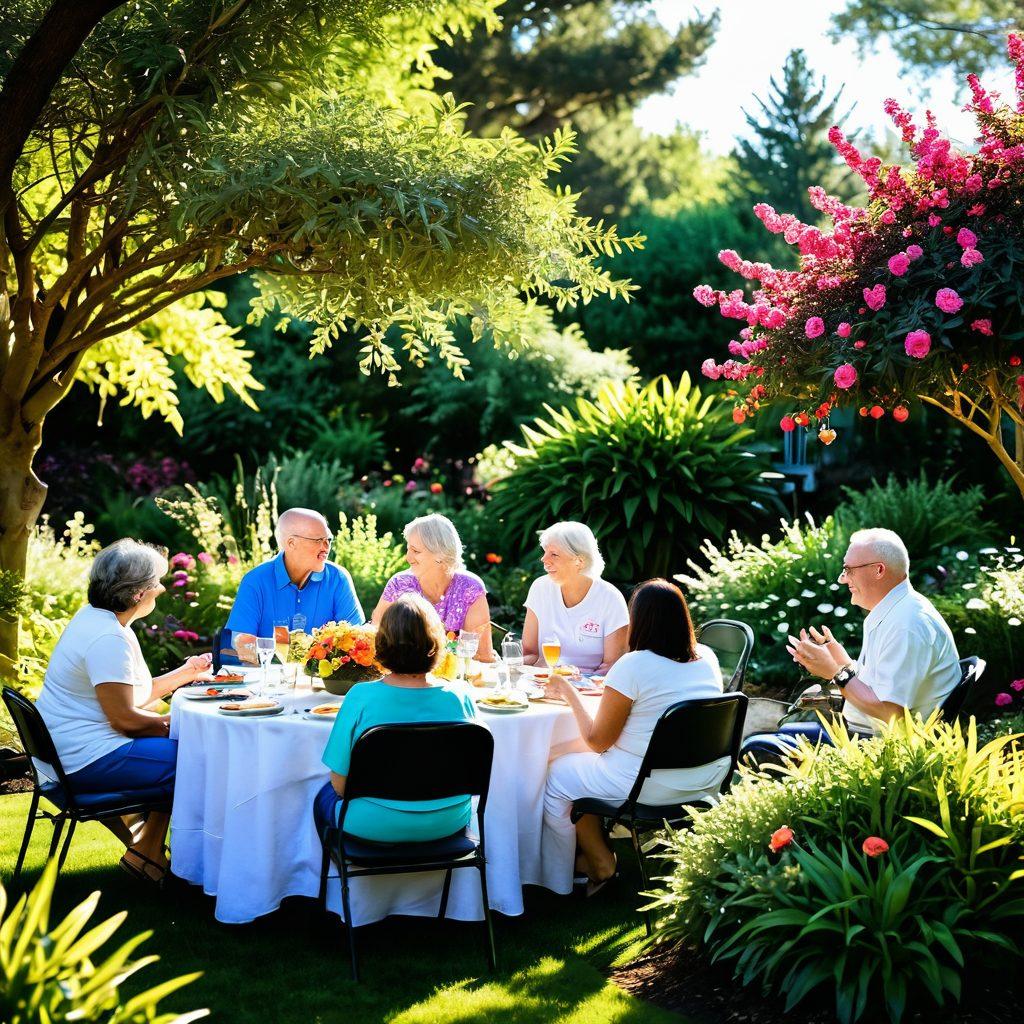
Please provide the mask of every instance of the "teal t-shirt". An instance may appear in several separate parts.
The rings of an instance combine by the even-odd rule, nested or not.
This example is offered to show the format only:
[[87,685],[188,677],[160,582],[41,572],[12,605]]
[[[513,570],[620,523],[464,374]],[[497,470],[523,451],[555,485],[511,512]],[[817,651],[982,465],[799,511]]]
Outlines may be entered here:
[[[470,694],[461,687],[438,685],[422,688],[402,688],[379,682],[356,684],[345,697],[330,734],[322,760],[330,770],[340,775],[348,776],[352,749],[357,739],[371,727],[386,724],[471,720],[477,716]],[[345,817],[345,832],[366,839],[383,842],[422,841],[453,834],[470,823],[471,798],[456,796],[435,800],[410,802],[367,798],[353,800]]]

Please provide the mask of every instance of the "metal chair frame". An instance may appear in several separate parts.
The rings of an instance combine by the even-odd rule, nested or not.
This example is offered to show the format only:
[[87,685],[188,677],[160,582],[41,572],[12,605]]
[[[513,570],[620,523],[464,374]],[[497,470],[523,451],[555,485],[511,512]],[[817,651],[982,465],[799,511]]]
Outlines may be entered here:
[[724,688],[724,692],[735,692],[742,691],[746,670],[755,642],[755,636],[751,627],[747,624],[738,620],[726,619],[712,619],[700,625],[697,630],[697,642],[703,642],[701,638],[708,627],[728,627],[742,634],[744,641],[744,645],[731,678]]

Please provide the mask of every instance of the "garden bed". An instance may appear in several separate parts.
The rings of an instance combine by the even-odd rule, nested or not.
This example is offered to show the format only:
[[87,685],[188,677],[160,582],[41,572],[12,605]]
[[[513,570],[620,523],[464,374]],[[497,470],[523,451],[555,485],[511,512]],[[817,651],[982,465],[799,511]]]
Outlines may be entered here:
[[[781,1016],[799,1020],[801,1024],[835,1024],[837,1019],[831,1001],[823,996],[806,1000],[788,1014],[784,1013],[785,998],[764,995],[756,985],[744,987],[734,978],[730,967],[713,965],[697,952],[684,946],[663,945],[613,972],[609,975],[613,982],[628,993],[668,1011],[680,1014],[698,1024],[778,1024]],[[906,1024],[1015,1024],[1020,1018],[1019,1008],[1024,995],[1024,988],[1017,973],[987,971],[976,975],[966,974],[962,1006],[944,1011],[929,1007],[904,1019]],[[877,1013],[869,1006],[862,1020],[865,1024],[886,1019],[883,1010]]]

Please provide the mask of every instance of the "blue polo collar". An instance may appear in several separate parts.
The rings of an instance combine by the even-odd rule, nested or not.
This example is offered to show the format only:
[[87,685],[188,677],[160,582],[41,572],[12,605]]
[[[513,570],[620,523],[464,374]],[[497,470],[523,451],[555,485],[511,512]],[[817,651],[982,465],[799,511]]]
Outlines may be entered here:
[[[273,560],[273,572],[275,585],[277,589],[283,589],[290,585],[295,586],[292,582],[289,576],[285,565],[283,552],[277,555]],[[305,585],[321,582],[325,575],[323,571],[317,571],[310,574]]]

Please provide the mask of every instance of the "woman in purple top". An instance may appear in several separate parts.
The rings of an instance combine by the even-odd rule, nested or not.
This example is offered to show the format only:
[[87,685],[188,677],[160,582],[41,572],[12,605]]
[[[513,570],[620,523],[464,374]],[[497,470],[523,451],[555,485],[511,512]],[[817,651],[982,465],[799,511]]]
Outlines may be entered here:
[[485,587],[479,577],[467,571],[462,559],[462,544],[454,524],[444,516],[434,513],[415,519],[405,526],[404,534],[407,544],[407,560],[411,569],[396,574],[389,580],[371,618],[378,625],[385,609],[402,595],[408,593],[420,594],[434,606],[448,632],[471,630],[481,635],[476,660],[491,661],[494,656],[491,639],[489,611]]

